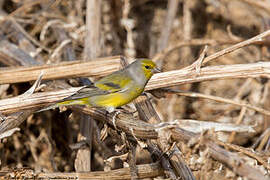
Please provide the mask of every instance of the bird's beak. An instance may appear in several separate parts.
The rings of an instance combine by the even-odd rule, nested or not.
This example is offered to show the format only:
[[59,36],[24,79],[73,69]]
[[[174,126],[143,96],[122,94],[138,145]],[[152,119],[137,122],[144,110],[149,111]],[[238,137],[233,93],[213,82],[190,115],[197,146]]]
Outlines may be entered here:
[[156,66],[153,70],[153,73],[160,73],[162,71],[158,68]]

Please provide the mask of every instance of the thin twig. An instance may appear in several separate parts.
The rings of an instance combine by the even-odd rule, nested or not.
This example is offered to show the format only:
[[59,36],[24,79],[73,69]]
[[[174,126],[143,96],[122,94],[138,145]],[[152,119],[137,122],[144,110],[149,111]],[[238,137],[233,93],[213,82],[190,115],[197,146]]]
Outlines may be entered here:
[[[241,48],[249,45],[263,42],[263,38],[264,38],[270,35],[270,30],[268,30],[254,37],[244,41],[238,43],[234,45],[217,52],[205,58],[205,59],[203,64],[218,58],[219,57],[234,51]],[[176,45],[167,48],[161,52],[155,55],[153,59],[154,61],[158,59],[164,58],[166,56],[172,51],[180,47],[194,45],[204,45],[216,43],[216,41],[214,41],[214,42],[210,40],[204,41],[200,39],[195,40],[195,39],[188,42],[182,42]]]
[[205,59],[203,64],[207,64],[206,63],[211,61],[219,57],[229,53],[246,46],[257,43],[262,42],[264,38],[270,35],[270,30],[268,30],[254,37],[249,39],[236,44],[222,50],[207,57]]
[[270,164],[267,163],[266,159],[263,159],[260,154],[259,154],[255,152],[250,149],[247,149],[243,147],[228,143],[227,143],[220,141],[216,140],[217,144],[221,145],[227,148],[232,149],[247,155],[255,159],[260,163],[264,165],[263,166],[269,170],[270,170]]
[[[236,125],[239,125],[242,121],[246,112],[247,108],[246,107],[242,107],[240,113],[236,122]],[[234,132],[231,133],[229,138],[228,141],[229,143],[233,142],[234,138],[236,134],[235,130]]]
[[216,96],[208,95],[199,93],[191,92],[177,92],[178,95],[192,97],[200,98],[209,99],[219,102],[232,104],[238,106],[243,107],[254,110],[263,114],[270,116],[270,111],[264,109],[256,106],[251,105],[247,103],[239,102],[237,102],[233,100],[220,97]]
[[207,39],[191,39],[191,40],[179,42],[179,43],[172,45],[166,48],[160,52],[158,52],[153,58],[152,57],[153,61],[158,61],[156,60],[162,59],[169,55],[173,51],[182,47],[189,46],[196,46],[211,45],[211,46],[227,44],[233,44],[238,42],[240,41],[225,40]]

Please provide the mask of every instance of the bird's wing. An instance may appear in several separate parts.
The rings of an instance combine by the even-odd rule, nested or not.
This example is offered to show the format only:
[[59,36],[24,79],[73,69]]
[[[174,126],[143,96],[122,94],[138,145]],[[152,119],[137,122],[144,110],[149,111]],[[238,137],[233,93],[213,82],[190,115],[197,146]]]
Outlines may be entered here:
[[81,89],[72,95],[63,99],[62,101],[66,101],[79,99],[89,97],[101,95],[105,95],[110,93],[109,91],[103,90],[93,85],[88,85],[90,86],[86,86]]
[[63,99],[62,101],[74,100],[83,98],[109,94],[111,93],[122,92],[126,91],[130,86],[131,82],[132,84],[132,79],[124,73],[120,71],[107,76],[99,80],[95,83],[91,85],[87,86],[84,87],[72,95],[68,97]]
[[118,73],[114,73],[101,79],[95,83],[95,86],[102,90],[109,91],[107,92],[113,93],[118,92],[122,92],[129,88],[133,81],[132,78],[123,72],[116,72]]

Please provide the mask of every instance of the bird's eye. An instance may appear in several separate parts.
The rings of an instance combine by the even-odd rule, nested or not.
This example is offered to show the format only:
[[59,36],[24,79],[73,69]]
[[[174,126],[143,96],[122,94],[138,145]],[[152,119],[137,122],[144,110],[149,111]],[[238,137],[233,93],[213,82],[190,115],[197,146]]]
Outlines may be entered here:
[[145,67],[146,69],[150,69],[150,66],[146,65]]

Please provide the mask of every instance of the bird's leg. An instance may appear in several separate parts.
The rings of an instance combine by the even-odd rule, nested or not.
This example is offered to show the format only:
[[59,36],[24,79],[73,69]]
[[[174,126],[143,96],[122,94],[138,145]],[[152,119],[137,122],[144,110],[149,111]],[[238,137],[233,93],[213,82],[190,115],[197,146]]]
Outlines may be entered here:
[[112,113],[113,113],[113,117],[112,120],[114,128],[117,130],[116,124],[115,120],[116,122],[116,118],[118,114],[120,114],[121,111],[119,110],[114,110],[116,109],[112,107],[108,107],[107,106],[106,111],[111,114]]
[[119,110],[117,110],[112,113],[114,113],[113,116],[112,121],[115,129],[118,130],[118,128],[116,126],[116,119],[117,115],[121,113],[121,111]]

